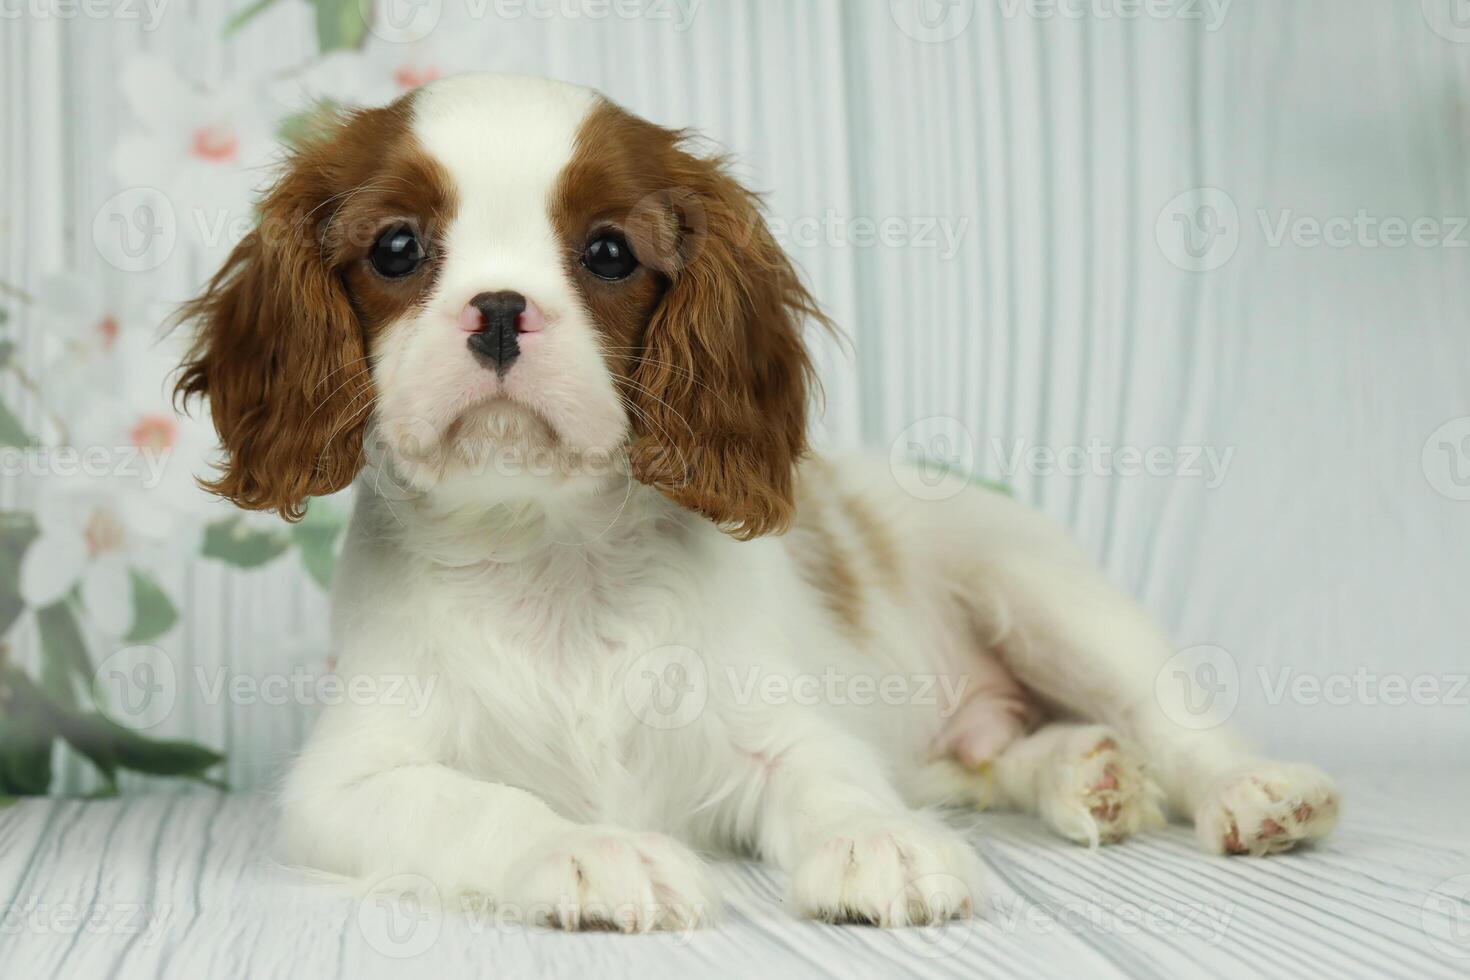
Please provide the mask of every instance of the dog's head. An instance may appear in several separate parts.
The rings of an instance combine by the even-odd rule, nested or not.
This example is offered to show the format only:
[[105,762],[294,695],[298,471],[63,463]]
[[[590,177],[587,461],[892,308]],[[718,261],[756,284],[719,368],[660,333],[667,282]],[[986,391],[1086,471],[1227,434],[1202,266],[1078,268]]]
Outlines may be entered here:
[[805,447],[810,364],[801,339],[802,319],[821,315],[761,218],[757,200],[728,175],[721,161],[691,153],[685,136],[634,117],[589,90],[543,80],[467,74],[435,83],[390,106],[348,114],[326,135],[298,149],[261,205],[259,224],[184,314],[199,330],[177,391],[207,397],[225,452],[221,475],[207,487],[244,507],[299,517],[306,498],[347,486],[370,458],[426,492],[452,484],[486,486],[535,471],[540,487],[575,484],[603,460],[743,538],[784,528],[791,516],[794,468]]

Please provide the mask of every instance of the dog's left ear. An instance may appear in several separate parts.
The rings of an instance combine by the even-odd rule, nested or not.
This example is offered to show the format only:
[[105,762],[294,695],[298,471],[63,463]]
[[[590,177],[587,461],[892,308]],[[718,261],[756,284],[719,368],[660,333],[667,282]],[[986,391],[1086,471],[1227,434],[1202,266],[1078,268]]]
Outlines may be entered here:
[[667,265],[670,284],[646,328],[642,357],[634,372],[628,396],[634,407],[636,439],[631,455],[635,477],[682,505],[709,518],[740,540],[787,529],[793,516],[795,468],[807,447],[807,410],[813,370],[800,333],[805,317],[827,322],[764,222],[758,199],[728,174],[722,160],[700,158],[674,146],[669,167],[673,186],[662,198],[678,226],[676,250]]

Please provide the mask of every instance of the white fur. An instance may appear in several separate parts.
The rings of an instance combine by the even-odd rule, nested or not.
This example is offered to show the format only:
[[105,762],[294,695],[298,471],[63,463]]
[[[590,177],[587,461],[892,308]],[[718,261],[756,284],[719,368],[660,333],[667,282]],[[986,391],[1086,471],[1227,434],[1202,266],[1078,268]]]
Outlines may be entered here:
[[[900,925],[966,914],[984,899],[979,859],[962,838],[921,806],[975,797],[983,775],[937,756],[952,702],[861,700],[856,684],[814,699],[773,696],[767,678],[900,678],[914,691],[929,677],[935,694],[986,674],[992,654],[1056,715],[1089,721],[1087,726],[1054,722],[1010,744],[990,767],[992,801],[1042,814],[1062,835],[1089,843],[1118,838],[1157,822],[1159,788],[1178,814],[1200,814],[1206,845],[1218,849],[1235,821],[1252,844],[1262,821],[1306,793],[1325,814],[1333,791],[1320,773],[1257,761],[1224,731],[1182,731],[1155,698],[1154,674],[1172,650],[1132,601],[1108,585],[1058,529],[1015,501],[976,487],[940,503],[911,499],[887,465],[860,458],[822,463],[817,501],[858,499],[898,545],[897,569],[873,568],[854,525],[832,519],[865,584],[866,637],[855,640],[800,571],[804,519],[788,537],[739,542],[614,471],[534,476],[460,465],[422,480],[400,479],[405,459],[390,441],[359,483],[358,505],[334,590],[334,631],[343,675],[437,677],[428,705],[340,704],[325,713],[285,787],[285,834],[293,861],[369,881],[413,872],[447,893],[476,891],[554,925],[610,924],[625,929],[676,928],[707,920],[717,904],[695,852],[750,852],[790,873],[795,910],[808,915]],[[480,77],[431,86],[420,110],[420,139],[452,172],[462,199],[440,295],[375,365],[385,425],[399,412],[420,413],[441,434],[457,384],[479,384],[452,323],[437,322],[481,289],[519,288],[548,311],[547,342],[593,353],[588,323],[554,253],[543,201],[590,97],[559,85]],[[538,443],[541,424],[613,446],[622,430],[600,398],[612,385],[601,365],[572,356],[539,362],[527,351],[527,373],[558,390],[529,410],[486,408],[484,438]],[[649,708],[674,661],[701,706],[674,728]],[[440,390],[411,392],[426,371]],[[410,492],[385,493],[384,473]],[[1305,820],[1298,838],[1326,831]],[[1254,772],[1271,788],[1249,793]]]

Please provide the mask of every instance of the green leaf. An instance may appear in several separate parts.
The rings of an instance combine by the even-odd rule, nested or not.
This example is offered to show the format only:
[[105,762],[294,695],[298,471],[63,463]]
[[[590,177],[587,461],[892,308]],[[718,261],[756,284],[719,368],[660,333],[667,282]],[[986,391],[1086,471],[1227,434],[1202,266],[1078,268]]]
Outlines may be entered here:
[[278,557],[290,547],[290,538],[283,532],[251,527],[242,516],[211,523],[206,527],[202,555],[242,568],[256,568]]
[[84,685],[91,685],[92,668],[86,644],[74,611],[68,600],[63,599],[37,611],[37,620],[42,656],[40,676],[41,689],[54,702],[71,708],[77,705],[75,681],[80,681]]
[[257,0],[247,7],[233,15],[227,22],[223,30],[222,36],[228,38],[242,27],[276,2],[276,0]]
[[13,341],[6,339],[0,339],[0,368],[3,368],[10,363],[14,354],[16,347]]
[[194,743],[180,740],[156,740],[118,724],[98,713],[79,713],[61,712],[58,723],[59,733],[71,747],[91,761],[112,786],[118,769],[128,769],[153,775],[199,777],[224,759],[219,753]]
[[19,566],[26,550],[38,534],[32,517],[28,514],[8,513],[0,516],[0,636],[7,632],[23,610],[25,605],[19,594]]
[[366,31],[366,22],[358,0],[312,0],[316,13],[316,28],[320,52],[325,53],[336,49],[357,47],[362,41]]
[[7,796],[42,795],[49,791],[52,775],[52,744],[57,734],[53,718],[40,691],[22,671],[13,666],[0,664],[0,793]]
[[0,446],[24,448],[34,444],[32,437],[26,433],[23,426],[18,419],[3,402],[0,402]]
[[130,568],[129,573],[132,586],[134,616],[132,629],[124,639],[129,643],[146,643],[168,632],[178,620],[178,612],[171,599],[151,576],[137,568]]
[[337,508],[318,501],[312,501],[308,506],[306,514],[302,520],[291,528],[291,537],[298,547],[303,565],[314,580],[324,589],[329,589],[336,562],[341,537],[346,525],[345,516]]
[[1008,497],[1014,497],[1014,492],[1012,488],[1003,483],[977,477],[972,477],[969,482],[976,485]]

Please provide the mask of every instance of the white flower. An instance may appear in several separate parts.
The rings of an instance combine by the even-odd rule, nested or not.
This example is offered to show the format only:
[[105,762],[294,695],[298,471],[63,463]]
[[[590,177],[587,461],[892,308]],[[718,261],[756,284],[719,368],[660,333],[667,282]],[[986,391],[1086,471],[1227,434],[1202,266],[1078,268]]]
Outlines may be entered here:
[[132,588],[128,571],[131,566],[150,567],[166,544],[178,546],[175,521],[159,499],[130,491],[125,481],[85,477],[47,478],[34,512],[39,534],[23,556],[19,573],[19,591],[26,604],[38,608],[52,604],[77,588],[88,616],[103,633],[116,637],[126,636],[133,624]]
[[269,166],[278,151],[270,125],[259,110],[260,98],[247,87],[207,94],[180,78],[166,63],[141,56],[124,65],[120,82],[123,96],[145,130],[122,137],[115,147],[112,161],[115,174],[128,187],[158,187],[171,201],[181,235],[212,250],[226,250],[252,223],[254,190],[270,175]]
[[37,291],[37,305],[42,317],[42,396],[47,407],[64,421],[76,417],[101,393],[119,391],[125,375],[119,370],[119,352],[154,330],[143,324],[162,322],[166,315],[162,308],[144,312],[148,304],[140,298],[104,288],[100,279],[68,271],[45,276]]

